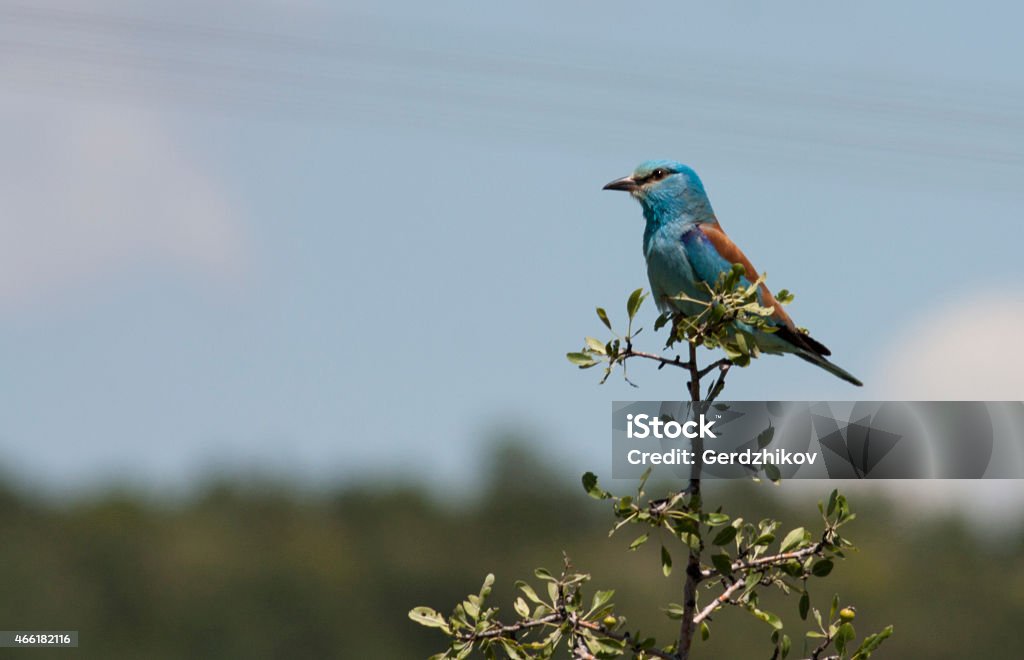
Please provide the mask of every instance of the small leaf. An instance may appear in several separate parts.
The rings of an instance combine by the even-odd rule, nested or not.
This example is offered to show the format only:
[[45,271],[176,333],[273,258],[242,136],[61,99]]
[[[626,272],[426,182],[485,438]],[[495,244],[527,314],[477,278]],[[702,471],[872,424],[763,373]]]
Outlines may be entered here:
[[780,552],[785,553],[796,547],[805,540],[806,530],[802,527],[798,527],[787,534],[782,541],[780,548]]
[[731,526],[723,528],[712,540],[713,545],[725,545],[731,542],[736,536],[738,528]]
[[493,573],[489,573],[485,578],[485,580],[479,593],[479,597],[482,602],[485,598],[489,596],[492,590],[493,585],[495,581],[495,577]]
[[557,580],[553,577],[549,571],[543,568],[537,568],[534,572],[535,576],[539,579],[544,580],[550,582],[557,582]]
[[814,576],[821,577],[825,577],[833,570],[833,562],[829,559],[822,559],[814,564],[811,571]]
[[566,354],[567,359],[572,363],[582,368],[592,367],[598,363],[594,358],[586,353],[580,352],[570,352]]
[[585,342],[589,348],[597,353],[602,354],[606,354],[606,349],[605,345],[595,338],[587,336],[585,338]]
[[731,558],[726,554],[716,554],[711,556],[712,565],[723,575],[728,576],[732,576]]
[[701,640],[706,642],[710,636],[710,629],[708,623],[702,620],[700,628]]
[[639,310],[646,296],[642,294],[644,289],[640,288],[631,293],[627,302],[627,310],[629,319],[632,320]]
[[597,307],[596,310],[597,315],[604,325],[610,330],[612,329],[611,323],[605,310],[601,307]]
[[530,615],[530,611],[529,607],[525,601],[522,597],[517,597],[514,603],[514,608],[516,612],[520,617],[524,618],[528,618]]
[[536,604],[543,604],[544,602],[536,593],[532,586],[522,581],[517,581],[516,585],[524,594],[528,599]]
[[853,660],[865,660],[870,657],[874,650],[878,648],[884,640],[891,636],[893,632],[893,626],[891,624],[878,633],[866,637],[854,654]]
[[582,485],[589,496],[595,499],[601,500],[611,498],[611,494],[598,487],[598,477],[591,472],[586,472],[582,477]]
[[805,591],[801,596],[799,603],[799,615],[802,620],[806,620],[810,606],[810,602],[809,593]]
[[449,633],[449,627],[444,617],[430,607],[421,606],[412,609],[408,614],[409,618],[423,626],[439,628]]
[[685,615],[685,610],[682,605],[674,603],[669,603],[667,607],[664,610],[667,616],[671,619],[677,620],[682,619]]
[[781,654],[782,658],[786,658],[791,650],[791,646],[792,642],[789,636],[784,634],[782,637],[781,650]]
[[723,513],[714,512],[706,514],[705,523],[709,526],[716,526],[730,522],[730,516]]
[[833,490],[830,495],[828,502],[826,516],[832,516],[836,508],[838,496],[838,490]]
[[842,657],[845,653],[847,643],[856,637],[855,629],[851,623],[843,623],[839,628],[836,634],[835,641],[836,648]]
[[600,608],[610,601],[610,600],[614,595],[614,590],[598,590],[593,596],[590,613],[596,612]]
[[754,616],[768,624],[777,630],[783,629],[783,624],[780,618],[775,614],[754,608],[751,611]]
[[629,550],[634,551],[648,541],[649,534],[645,533],[635,539],[629,546]]
[[672,568],[672,559],[670,554],[663,544],[661,547],[661,561],[663,574],[667,577],[671,574]]

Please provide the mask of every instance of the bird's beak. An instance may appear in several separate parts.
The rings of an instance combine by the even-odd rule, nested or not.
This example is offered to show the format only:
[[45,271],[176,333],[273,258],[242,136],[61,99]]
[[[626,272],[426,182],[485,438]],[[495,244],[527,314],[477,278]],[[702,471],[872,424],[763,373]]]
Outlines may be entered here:
[[638,186],[635,180],[630,176],[626,176],[610,182],[603,187],[603,190],[614,190],[631,192],[636,190]]

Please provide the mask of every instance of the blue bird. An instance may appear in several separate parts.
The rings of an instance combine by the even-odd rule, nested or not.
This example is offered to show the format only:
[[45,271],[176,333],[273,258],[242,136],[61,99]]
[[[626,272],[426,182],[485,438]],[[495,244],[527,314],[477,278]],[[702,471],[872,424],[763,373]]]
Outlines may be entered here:
[[[638,166],[633,174],[608,183],[603,189],[627,191],[641,204],[646,224],[642,243],[652,295],[662,312],[677,312],[687,315],[695,314],[700,307],[696,303],[679,300],[680,295],[699,300],[709,300],[707,285],[714,287],[721,273],[729,272],[734,264],[740,264],[744,269],[748,285],[758,279],[758,274],[749,260],[724,232],[715,216],[701,180],[691,167],[673,161],[648,161]],[[762,284],[759,293],[761,305],[774,308],[770,321],[779,330],[771,333],[756,331],[752,335],[761,352],[773,354],[791,353],[857,386],[862,386],[861,381],[828,360],[829,349],[797,328],[767,287]],[[742,325],[738,328],[750,333],[750,326]]]

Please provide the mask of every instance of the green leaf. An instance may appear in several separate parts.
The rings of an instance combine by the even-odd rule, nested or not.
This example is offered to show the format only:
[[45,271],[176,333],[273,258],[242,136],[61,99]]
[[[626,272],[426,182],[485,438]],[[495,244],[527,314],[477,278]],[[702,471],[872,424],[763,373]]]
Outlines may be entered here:
[[528,599],[536,604],[544,604],[544,602],[536,593],[532,586],[521,580],[516,582],[516,586],[525,594]]
[[582,477],[582,485],[589,496],[595,499],[601,500],[611,498],[611,494],[598,487],[598,477],[591,472],[586,472]]
[[610,330],[612,329],[611,323],[605,310],[601,307],[597,307],[596,310],[597,315],[604,325]]
[[836,508],[837,501],[838,497],[838,490],[833,490],[829,497],[826,516],[832,516]]
[[710,629],[708,623],[702,620],[700,628],[701,640],[706,642],[710,636]]
[[535,576],[539,579],[544,580],[550,582],[557,582],[556,578],[553,577],[549,571],[543,568],[537,568],[534,572]]
[[605,345],[595,338],[587,336],[585,338],[585,342],[590,349],[602,355],[606,354],[606,349]]
[[629,319],[632,320],[639,310],[643,302],[646,297],[643,293],[643,289],[639,288],[631,293],[627,302],[627,311]]
[[586,353],[580,352],[570,352],[565,355],[569,361],[581,368],[590,368],[598,363],[594,358]]
[[683,606],[675,603],[669,603],[664,610],[666,614],[670,619],[679,620],[685,616],[685,610]]
[[856,651],[852,660],[865,660],[870,657],[873,652],[881,645],[883,641],[892,635],[894,626],[890,625],[878,633],[866,637]]
[[717,526],[729,522],[731,519],[729,515],[722,513],[715,512],[706,514],[705,519],[705,523],[709,526]]
[[528,618],[530,615],[530,610],[528,605],[522,597],[517,597],[514,603],[514,608],[516,612],[520,617],[524,618]]
[[835,641],[836,648],[839,652],[841,656],[845,654],[846,646],[848,642],[853,640],[856,636],[855,630],[852,624],[847,622],[842,624],[839,628],[836,634]]
[[711,556],[712,563],[719,573],[726,576],[732,576],[731,558],[726,554],[716,554]]
[[799,527],[794,529],[785,536],[780,547],[780,552],[785,553],[798,546],[805,540],[807,533],[804,527]]
[[839,596],[837,592],[833,597],[830,607],[829,620],[835,619],[836,614],[839,609]]
[[492,590],[493,585],[495,581],[495,577],[493,573],[489,573],[485,578],[485,580],[479,593],[479,597],[482,602],[485,598],[489,596]]
[[770,480],[774,482],[779,482],[781,479],[781,473],[778,467],[775,464],[769,463],[764,465],[764,470],[766,477]]
[[808,613],[810,605],[810,600],[809,593],[805,591],[801,596],[799,603],[799,613],[801,620],[806,620]]
[[661,562],[663,574],[667,577],[671,574],[672,568],[672,559],[670,554],[663,544],[661,547]]
[[598,590],[593,597],[590,612],[591,614],[609,602],[614,595],[615,591],[613,590]]
[[500,642],[504,651],[510,660],[527,660],[528,656],[525,656],[519,653],[521,647],[513,642],[504,639]]
[[782,637],[782,642],[780,647],[781,651],[781,655],[783,659],[787,657],[791,649],[791,640],[789,636],[784,634]]
[[833,562],[829,559],[822,559],[814,564],[811,570],[812,574],[818,577],[825,577],[833,570]]
[[774,426],[770,426],[760,433],[757,438],[757,444],[759,449],[762,449],[769,445],[772,441],[774,436],[775,430]]
[[737,533],[737,528],[732,526],[728,526],[719,531],[712,541],[713,544],[720,546],[725,545],[733,541]]
[[752,615],[768,624],[777,630],[783,629],[783,624],[780,618],[775,614],[761,610],[755,607],[751,609]]
[[629,546],[629,550],[634,551],[648,541],[649,535],[648,533],[645,533],[635,539]]
[[408,615],[411,620],[427,627],[434,627],[442,629],[446,633],[450,632],[449,626],[444,617],[430,607],[420,606],[409,611]]

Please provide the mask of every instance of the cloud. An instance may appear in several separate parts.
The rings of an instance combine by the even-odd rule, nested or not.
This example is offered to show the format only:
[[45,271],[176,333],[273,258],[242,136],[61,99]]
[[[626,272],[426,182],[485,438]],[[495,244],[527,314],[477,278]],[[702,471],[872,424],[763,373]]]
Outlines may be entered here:
[[231,277],[239,272],[245,259],[245,234],[223,190],[195,156],[179,143],[156,114],[124,104],[104,104],[26,97],[7,97],[0,113],[0,140],[6,147],[0,155],[0,309],[49,295],[74,285],[137,272],[140,267],[156,266],[210,278]]
[[[881,383],[878,398],[892,400],[1024,400],[1024,354],[1018,348],[1016,338],[1024,324],[1024,295],[1010,290],[998,294],[954,299],[914,320],[881,351],[872,382]],[[992,532],[1010,533],[1024,524],[1016,514],[1024,503],[1024,482],[1009,480],[945,481],[896,481],[883,483],[885,490],[912,513],[917,514],[923,509],[939,513],[959,508],[970,523]],[[872,483],[862,485],[867,492],[874,488]]]
[[1015,290],[1004,293],[954,300],[914,321],[881,352],[874,381],[881,383],[880,398],[895,400],[1024,400],[1024,354],[1018,348],[1016,338],[1024,324],[1024,296]]

